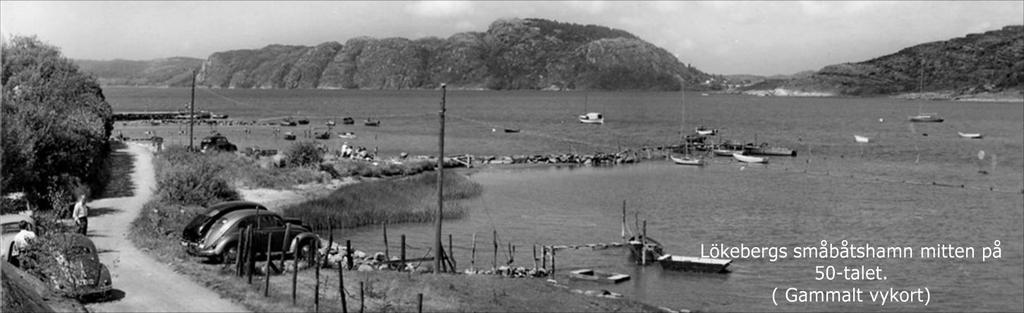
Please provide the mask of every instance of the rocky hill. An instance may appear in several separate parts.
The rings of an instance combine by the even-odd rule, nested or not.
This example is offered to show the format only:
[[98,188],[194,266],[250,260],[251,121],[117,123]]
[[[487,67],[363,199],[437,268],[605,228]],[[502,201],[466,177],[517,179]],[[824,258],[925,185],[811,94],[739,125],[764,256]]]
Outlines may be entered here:
[[895,94],[914,92],[939,93],[955,96],[982,93],[1019,92],[1024,89],[1024,26],[1016,25],[979,34],[970,34],[964,37],[922,44],[903,49],[895,53],[862,62],[828,65],[812,75],[786,80],[767,80],[764,84],[748,87],[753,90],[784,90],[814,94],[864,95]]
[[[336,89],[431,89],[445,83],[454,88],[477,89],[588,89],[619,90],[679,90],[678,76],[686,80],[688,89],[709,88],[699,84],[711,76],[678,61],[672,54],[625,31],[596,25],[583,25],[539,19],[504,19],[493,22],[485,32],[458,33],[444,39],[432,37],[418,39],[357,37],[343,43],[329,42],[312,47],[272,45],[259,49],[235,50],[214,53],[201,63],[199,85],[217,88],[313,88]],[[169,64],[175,59],[153,61],[113,61],[109,64],[93,61],[79,61],[84,70],[96,74],[103,83],[137,85],[181,85],[181,77],[188,79],[188,68],[174,68]],[[185,61],[190,67],[200,65]]]
[[101,61],[91,60],[73,60],[82,71],[94,75],[102,85],[152,86],[186,86],[191,84],[191,70],[199,68],[203,64],[203,59],[180,57],[144,61],[122,60]]

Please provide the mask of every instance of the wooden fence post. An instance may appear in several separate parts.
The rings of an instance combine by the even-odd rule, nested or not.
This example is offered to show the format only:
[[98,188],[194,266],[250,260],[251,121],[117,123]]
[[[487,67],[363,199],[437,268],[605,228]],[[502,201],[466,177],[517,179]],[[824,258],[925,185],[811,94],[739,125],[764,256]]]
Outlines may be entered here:
[[476,244],[476,233],[474,232],[472,236],[472,240],[471,261],[471,268],[474,272],[475,270],[475,264]]
[[352,253],[351,240],[346,240],[346,249],[347,269],[351,270],[353,266]]
[[495,229],[493,232],[493,240],[494,254],[492,260],[492,270],[496,270],[497,269],[496,262],[498,251],[497,233]]
[[646,223],[647,225],[646,220],[644,220],[642,229],[641,246],[640,252],[641,254],[641,265],[646,265],[647,263],[646,256],[647,248]]
[[455,268],[456,263],[454,255],[454,251],[452,241],[452,234],[449,234],[448,239],[449,242],[448,257],[449,258],[452,272],[456,272],[456,266]]
[[548,249],[548,247],[546,246],[542,245],[542,268],[547,269]]
[[361,281],[360,284],[360,305],[359,312],[362,313],[364,312],[364,307],[365,309],[364,302],[365,304],[364,287],[364,282]]
[[291,225],[290,223],[286,223],[286,227],[284,236],[282,242],[282,252],[280,262],[281,271],[284,272],[285,268],[285,261],[286,255],[289,250],[290,242],[289,238]]
[[400,270],[400,271],[404,271],[406,268],[406,238],[405,234],[401,234],[401,238],[400,257],[402,266]]
[[534,268],[536,271],[538,263],[536,251],[536,244],[533,244],[532,247],[532,256]]
[[271,245],[272,241],[270,232],[267,236],[266,260],[265,273],[264,297],[269,297],[270,277],[272,274]]
[[551,271],[550,275],[553,279],[554,277],[554,275],[556,267],[555,266],[556,255],[555,251],[556,251],[552,246],[551,251]]
[[314,296],[314,312],[319,312],[320,284],[320,270],[321,264],[319,255],[314,260],[315,277]]
[[345,295],[346,291],[344,287],[343,270],[343,265],[341,261],[338,261],[337,263],[339,278],[339,296],[341,300],[342,313],[347,313],[347,300]]
[[255,246],[255,240],[256,236],[255,233],[255,229],[250,229],[249,240],[247,240],[247,260],[246,265],[247,278],[248,284],[252,285],[253,278],[253,274],[255,267],[255,259],[256,255]]
[[423,295],[422,293],[418,293],[418,299],[417,312],[422,313],[423,311],[422,307],[423,299]]
[[298,256],[299,252],[297,249],[295,255],[293,259],[293,264],[292,287],[292,301],[294,306],[296,304],[297,290],[296,291],[297,286],[298,260]]
[[386,260],[386,261],[390,261],[389,249],[387,231],[387,219],[385,219],[383,225],[383,231],[384,249],[384,253]]

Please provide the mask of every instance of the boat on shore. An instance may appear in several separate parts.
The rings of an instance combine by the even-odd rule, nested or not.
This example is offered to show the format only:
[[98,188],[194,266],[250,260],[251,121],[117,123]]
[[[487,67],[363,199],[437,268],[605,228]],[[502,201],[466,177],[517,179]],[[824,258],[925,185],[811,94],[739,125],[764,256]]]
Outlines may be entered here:
[[869,143],[870,141],[870,139],[869,138],[864,136],[854,135],[854,138],[857,143]]
[[937,113],[924,113],[913,116],[909,116],[908,119],[910,122],[927,123],[927,122],[934,123],[940,123],[944,121],[944,118],[939,117]]
[[983,135],[979,133],[968,133],[958,132],[958,135],[963,138],[974,139],[979,139],[983,138]]
[[763,157],[748,156],[741,153],[734,153],[733,156],[735,159],[741,162],[748,163],[768,163],[768,159]]
[[604,124],[604,119],[602,114],[597,112],[591,112],[578,116],[579,123],[590,124]]
[[728,273],[727,267],[733,261],[730,259],[722,259],[678,256],[669,254],[665,254],[657,259],[663,269],[681,271],[707,272],[714,273]]
[[744,155],[753,156],[784,156],[797,157],[797,151],[788,148],[772,146],[766,143],[761,143],[760,145],[756,145],[750,144],[744,146]]
[[602,283],[616,284],[630,279],[630,275],[618,273],[614,273],[594,270],[592,269],[578,269],[570,272],[569,277],[576,280],[590,281]]

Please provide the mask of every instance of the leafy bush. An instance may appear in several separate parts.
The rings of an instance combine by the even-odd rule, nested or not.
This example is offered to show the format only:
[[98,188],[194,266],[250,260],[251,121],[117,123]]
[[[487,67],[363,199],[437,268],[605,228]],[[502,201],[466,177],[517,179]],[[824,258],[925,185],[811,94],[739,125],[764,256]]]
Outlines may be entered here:
[[15,36],[10,42],[2,42],[2,91],[3,128],[2,139],[4,163],[0,188],[6,191],[26,191],[29,200],[44,210],[54,206],[47,195],[55,188],[71,191],[83,182],[92,180],[109,151],[107,143],[113,125],[111,109],[94,78],[80,72],[72,62],[62,56],[57,48],[43,43],[36,38]]
[[189,152],[183,148],[168,148],[161,155],[162,159],[158,166],[159,170],[158,183],[159,196],[164,201],[175,204],[206,206],[213,203],[239,199],[240,195],[220,174],[225,170],[225,166],[216,162],[214,158],[201,154]]
[[286,154],[288,155],[288,165],[296,167],[307,167],[319,165],[323,160],[323,152],[315,143],[308,141],[294,143]]

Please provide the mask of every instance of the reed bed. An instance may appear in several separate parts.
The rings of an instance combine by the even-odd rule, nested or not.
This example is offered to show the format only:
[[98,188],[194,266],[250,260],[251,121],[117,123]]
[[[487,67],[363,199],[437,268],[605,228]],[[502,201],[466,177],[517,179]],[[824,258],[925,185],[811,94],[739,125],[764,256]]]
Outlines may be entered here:
[[[332,226],[338,228],[350,228],[383,223],[418,223],[434,221],[436,213],[436,173],[432,172],[409,177],[369,182],[342,187],[324,198],[315,199],[284,208],[284,215],[301,219],[305,224],[320,227]],[[468,214],[468,209],[460,204],[460,200],[468,199],[478,196],[482,193],[482,186],[461,175],[450,173],[444,179],[444,194],[445,208],[442,219],[458,219]]]

